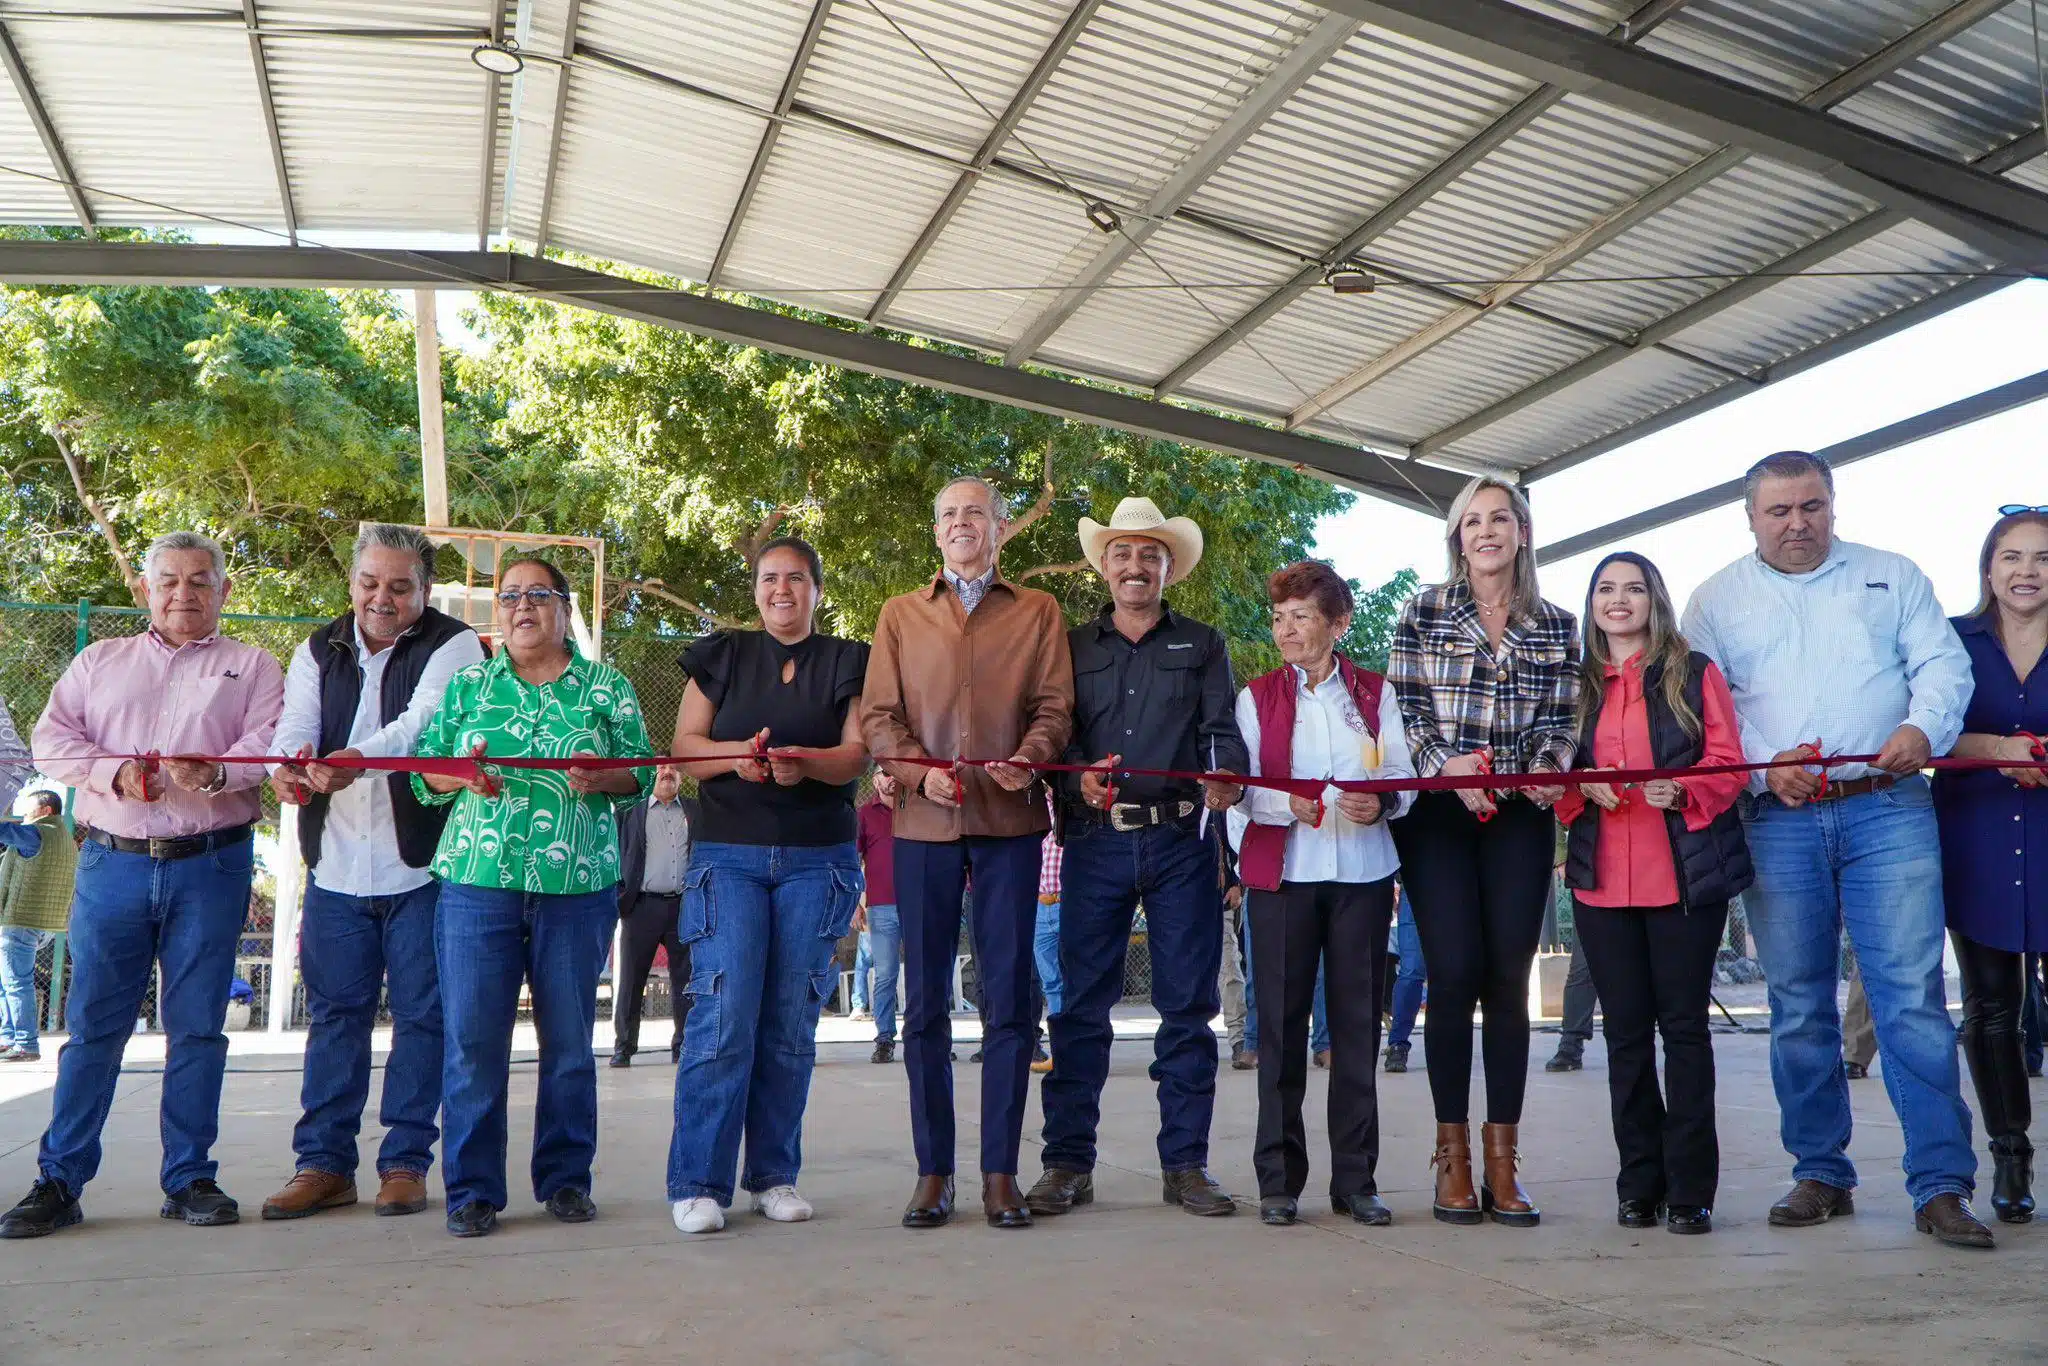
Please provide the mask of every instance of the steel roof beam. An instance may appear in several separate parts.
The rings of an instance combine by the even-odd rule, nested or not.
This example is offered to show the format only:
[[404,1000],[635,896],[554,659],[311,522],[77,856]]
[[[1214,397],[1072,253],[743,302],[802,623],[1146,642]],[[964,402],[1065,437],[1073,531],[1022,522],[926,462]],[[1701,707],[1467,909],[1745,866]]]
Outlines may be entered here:
[[[1324,270],[1352,256],[1395,227],[1560,101],[1567,93],[1561,86],[1544,83],[1320,254],[1317,259],[1205,343],[1152,387],[1157,398],[1174,392],[1283,309],[1321,282]],[[1623,42],[1635,42],[1676,13],[1688,0],[1652,0],[1617,27],[1614,34]]]
[[1426,513],[1440,514],[1466,481],[1450,471],[1391,459],[1384,454],[1022,369],[993,364],[950,347],[917,346],[890,337],[747,306],[695,291],[665,289],[541,258],[503,252],[371,250],[147,243],[93,243],[0,240],[0,282],[19,284],[240,285],[268,287],[504,290],[565,303],[713,338],[1075,420],[1280,465]]
[[1004,363],[1013,367],[1027,362],[1158,229],[1342,46],[1360,26],[1357,18],[1330,13],[1311,30],[1273,68],[1199,148],[1194,150],[1081,271],[1026,327],[1005,353]]
[[0,64],[4,64],[70,202],[81,227],[90,235],[96,231],[95,218],[68,155],[6,23],[0,21]]
[[[2048,398],[2048,371],[2042,371],[1849,439],[1815,452],[1836,468],[1910,445]],[[1549,564],[1609,545],[1622,537],[1640,534],[1718,507],[1739,503],[1743,497],[1743,479],[1737,478],[1543,547],[1538,551],[1538,563]]]
[[968,168],[963,171],[919,235],[866,315],[870,322],[882,320],[965,201],[981,174],[995,161],[1007,141],[1102,4],[1104,0],[1078,0],[976,152]]
[[[499,112],[501,93],[500,76],[488,71],[485,75],[485,101],[477,219],[477,250],[488,249],[495,185]],[[492,15],[488,40],[494,44],[502,42],[504,35],[504,0],[491,0]]]
[[578,52],[577,33],[583,0],[568,0],[561,45],[561,61],[555,66],[557,83],[539,214],[537,221],[533,254],[537,257],[545,254],[550,234],[566,123],[569,86],[573,62]]
[[773,116],[767,124],[705,279],[707,286],[717,287],[785,125],[787,117],[831,11],[833,0],[815,0],[810,16],[780,90]]
[[1427,43],[1639,113],[1677,129],[1787,162],[1918,218],[2011,264],[2048,271],[2048,196],[1888,137],[1841,121],[1817,110],[1543,16],[1503,0],[1330,0],[1331,7]]
[[[1342,401],[1477,322],[1490,307],[1534,287],[1744,162],[1750,153],[1738,146],[1724,147],[1515,271],[1515,281],[1489,292],[1472,307],[1450,313],[1344,376],[1295,411],[1288,425],[1296,425]],[[1910,31],[1859,64],[1812,91],[1797,104],[1800,109],[1820,111],[1841,102],[2005,6],[2008,0],[1963,0]],[[2040,247],[2048,260],[2048,239]]]
[[[1910,220],[1905,213],[1881,208],[1771,262],[1755,274],[1721,288],[1647,326],[1630,341],[1609,345],[1496,403],[1415,442],[1416,457],[1426,457],[1604,371],[1652,346],[1692,359],[1689,353],[1664,345],[1685,331],[1788,281],[1781,277],[1810,270]],[[1972,163],[1989,173],[2001,173],[2040,155],[2048,143],[2038,130]],[[1527,471],[1524,478],[1534,480],[1554,471],[1555,461],[1547,461]]]
[[243,0],[243,12],[257,88],[273,162],[288,239],[293,246],[298,245],[298,231],[294,199],[279,126],[258,18],[256,0]]

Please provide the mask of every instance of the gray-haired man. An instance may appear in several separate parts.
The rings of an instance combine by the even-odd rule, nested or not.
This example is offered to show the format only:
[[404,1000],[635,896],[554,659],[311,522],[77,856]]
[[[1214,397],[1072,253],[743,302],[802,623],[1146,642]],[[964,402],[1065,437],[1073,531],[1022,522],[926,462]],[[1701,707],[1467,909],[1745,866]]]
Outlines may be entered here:
[[[272,778],[283,800],[305,800],[299,823],[300,850],[312,873],[305,894],[300,951],[310,1019],[302,1085],[302,1116],[295,1130],[296,1174],[262,1206],[264,1219],[293,1219],[356,1202],[357,1135],[370,1087],[372,1031],[387,978],[394,1033],[383,1086],[377,1214],[398,1216],[423,1209],[442,1086],[443,1032],[434,943],[438,885],[428,871],[449,809],[421,805],[404,774],[374,774],[325,762],[279,769]],[[483,658],[474,630],[425,604],[432,577],[433,545],[416,529],[373,523],[357,538],[349,584],[352,607],[299,645],[288,672],[276,743],[280,754],[357,758],[409,756],[457,671]]]

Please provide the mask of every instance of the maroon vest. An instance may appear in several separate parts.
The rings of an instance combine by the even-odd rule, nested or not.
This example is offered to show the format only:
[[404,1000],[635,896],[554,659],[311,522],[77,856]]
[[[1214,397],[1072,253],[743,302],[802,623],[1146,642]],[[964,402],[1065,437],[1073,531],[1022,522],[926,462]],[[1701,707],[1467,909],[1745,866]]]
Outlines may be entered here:
[[[1296,714],[1297,679],[1294,666],[1286,666],[1252,680],[1249,685],[1260,727],[1259,772],[1267,777],[1291,777],[1291,746]],[[1243,835],[1239,856],[1239,875],[1248,888],[1273,892],[1281,886],[1288,827],[1251,822]],[[1371,736],[1379,736],[1379,714],[1385,681],[1381,675],[1358,667],[1339,654],[1335,660],[1343,681]]]

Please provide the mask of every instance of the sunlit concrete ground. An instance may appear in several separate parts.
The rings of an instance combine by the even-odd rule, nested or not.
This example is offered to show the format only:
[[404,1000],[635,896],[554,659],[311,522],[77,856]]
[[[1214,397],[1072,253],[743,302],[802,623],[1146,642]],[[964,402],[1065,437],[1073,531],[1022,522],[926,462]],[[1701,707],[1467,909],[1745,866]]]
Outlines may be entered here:
[[[1108,1360],[1130,1363],[1797,1363],[1806,1366],[2048,1361],[2048,1226],[2001,1229],[1991,1254],[1944,1249],[1913,1230],[1897,1172],[1902,1140],[1878,1078],[1853,1085],[1863,1179],[1856,1216],[1805,1232],[1770,1230],[1763,1215],[1786,1179],[1761,1036],[1718,1035],[1723,1180],[1714,1235],[1688,1239],[1615,1227],[1603,1053],[1597,1039],[1580,1074],[1542,1074],[1554,1037],[1534,1039],[1524,1175],[1546,1212],[1539,1230],[1445,1227],[1428,1218],[1430,1118],[1425,1074],[1382,1078],[1385,1147],[1380,1181],[1398,1224],[1367,1231],[1307,1199],[1302,1226],[1268,1230],[1250,1215],[1199,1222],[1159,1202],[1147,1041],[1119,1041],[1107,1096],[1097,1205],[1021,1233],[981,1225],[972,1173],[963,1180],[962,1218],[941,1231],[909,1234],[895,1222],[911,1181],[903,1069],[869,1065],[863,1044],[825,1042],[811,1100],[804,1187],[819,1209],[813,1224],[783,1227],[740,1214],[722,1235],[685,1241],[673,1231],[662,1192],[673,1074],[658,1051],[628,1071],[601,1070],[602,1143],[595,1224],[562,1227],[521,1199],[493,1238],[460,1243],[445,1236],[438,1213],[378,1220],[366,1205],[294,1223],[259,1223],[255,1207],[289,1172],[296,1060],[239,1037],[217,1151],[225,1184],[251,1217],[239,1227],[201,1231],[157,1219],[157,1076],[124,1076],[108,1129],[107,1168],[86,1195],[87,1225],[44,1241],[0,1244],[0,1363],[533,1362],[803,1361],[818,1366]],[[11,1202],[30,1182],[53,1069],[48,1062],[0,1070],[0,1194]],[[1242,1197],[1252,1195],[1253,1075],[1225,1070],[1220,1080],[1213,1167]],[[533,1086],[531,1068],[515,1072],[513,1187],[522,1183]],[[962,1154],[975,1152],[978,1072],[959,1050]],[[1319,1146],[1325,1074],[1310,1074],[1311,1143]],[[823,1037],[849,1041],[865,1027],[830,1021]],[[130,1059],[141,1069],[161,1050],[143,1038]],[[1037,1170],[1035,1135],[1026,1135],[1025,1180]],[[659,1051],[665,1021],[642,1036]],[[1309,1195],[1327,1179],[1319,1156]],[[1141,1012],[1121,1032],[1143,1033]]]

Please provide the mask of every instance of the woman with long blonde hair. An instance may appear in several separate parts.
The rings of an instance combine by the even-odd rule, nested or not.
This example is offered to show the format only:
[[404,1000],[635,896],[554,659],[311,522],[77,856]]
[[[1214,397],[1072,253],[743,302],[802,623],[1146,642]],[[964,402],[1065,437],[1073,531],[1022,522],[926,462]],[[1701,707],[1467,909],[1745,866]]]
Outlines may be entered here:
[[[1557,804],[1568,832],[1565,882],[1573,889],[1576,931],[1603,1008],[1614,1135],[1619,1156],[1618,1223],[1629,1228],[1653,1227],[1662,1217],[1673,1234],[1708,1233],[1719,1174],[1709,1016],[1712,974],[1731,900],[1754,880],[1736,803],[1747,777],[1739,773],[1650,781],[1635,787],[1583,780]],[[1660,572],[1642,555],[1620,551],[1603,559],[1593,573],[1586,604],[1577,755],[1583,771],[1737,765],[1744,759],[1731,694],[1718,668],[1684,640]],[[1654,1043],[1662,1033],[1665,1088],[1660,1095]]]
[[[1541,1214],[1519,1183],[1517,1141],[1529,1056],[1527,984],[1547,904],[1555,828],[1548,808],[1565,790],[1559,786],[1423,793],[1392,829],[1432,982],[1424,1039],[1437,1124],[1433,1213],[1443,1222],[1534,1226]],[[1448,581],[1423,590],[1402,610],[1390,656],[1388,679],[1394,684],[1416,770],[1421,777],[1562,772],[1572,764],[1580,652],[1572,614],[1543,600],[1538,590],[1529,507],[1519,490],[1499,479],[1479,478],[1466,485],[1447,517]],[[1474,1188],[1469,1127],[1473,1015],[1482,1002],[1486,1095],[1483,1180]]]

